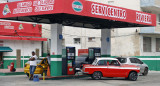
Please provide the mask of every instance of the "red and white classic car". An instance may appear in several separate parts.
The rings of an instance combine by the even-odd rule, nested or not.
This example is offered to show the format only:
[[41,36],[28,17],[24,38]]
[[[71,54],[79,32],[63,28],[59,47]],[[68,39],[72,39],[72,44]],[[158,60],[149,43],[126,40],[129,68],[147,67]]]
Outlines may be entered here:
[[84,74],[91,75],[92,79],[101,79],[101,77],[123,77],[130,80],[135,81],[136,81],[138,77],[138,73],[140,72],[140,67],[132,65],[125,65],[119,64],[121,63],[117,60],[119,59],[111,58],[96,58],[94,62],[91,64],[87,64],[83,65],[82,71]]

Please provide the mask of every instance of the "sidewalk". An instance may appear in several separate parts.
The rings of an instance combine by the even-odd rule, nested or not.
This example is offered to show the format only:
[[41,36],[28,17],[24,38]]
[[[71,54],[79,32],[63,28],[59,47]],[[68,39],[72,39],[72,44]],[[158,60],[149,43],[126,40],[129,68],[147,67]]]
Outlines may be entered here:
[[24,68],[16,68],[16,71],[14,72],[10,72],[10,69],[0,69],[0,76],[15,75],[24,75]]
[[[68,75],[56,76],[52,76],[48,77],[50,76],[45,76],[45,80],[54,80],[67,79],[77,79],[81,78],[88,77],[88,75],[84,75],[80,72],[79,72],[74,75]],[[38,78],[41,80],[43,80],[43,76],[42,76]]]

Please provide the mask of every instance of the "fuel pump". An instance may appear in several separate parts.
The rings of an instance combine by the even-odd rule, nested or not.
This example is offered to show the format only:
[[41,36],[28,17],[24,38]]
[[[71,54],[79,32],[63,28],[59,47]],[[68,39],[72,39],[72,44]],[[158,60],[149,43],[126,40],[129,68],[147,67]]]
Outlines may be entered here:
[[100,58],[101,56],[101,48],[98,48],[92,47],[88,49],[88,54],[89,52],[88,56],[89,54],[89,62],[90,64],[94,62],[93,61],[96,59],[94,58]]
[[75,47],[66,47],[66,48],[62,50],[62,75],[74,75],[75,73]]

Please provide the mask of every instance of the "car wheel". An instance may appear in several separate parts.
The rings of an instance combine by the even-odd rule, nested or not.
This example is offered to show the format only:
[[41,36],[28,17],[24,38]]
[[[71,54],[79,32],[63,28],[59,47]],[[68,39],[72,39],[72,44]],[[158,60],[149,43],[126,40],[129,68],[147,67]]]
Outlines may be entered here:
[[147,76],[148,72],[148,68],[145,68],[144,72],[143,74],[142,72],[143,76]]
[[27,77],[29,77],[29,73],[26,73]]
[[128,80],[135,81],[136,81],[138,77],[138,74],[136,72],[132,72],[130,73],[128,78],[130,79]]
[[100,72],[94,72],[92,75],[92,79],[99,80],[101,79],[102,75],[102,73]]

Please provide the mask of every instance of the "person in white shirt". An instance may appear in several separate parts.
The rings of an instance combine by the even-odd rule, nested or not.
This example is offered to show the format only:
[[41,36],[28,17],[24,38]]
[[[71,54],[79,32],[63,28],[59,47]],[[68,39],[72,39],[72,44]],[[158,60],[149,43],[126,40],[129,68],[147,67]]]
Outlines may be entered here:
[[36,56],[34,51],[32,51],[32,55],[29,60],[30,62],[30,76],[29,80],[33,80],[33,76],[37,65],[37,61],[36,61],[38,57]]

